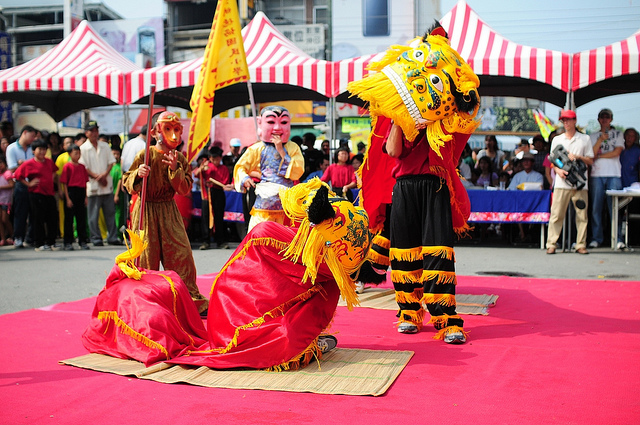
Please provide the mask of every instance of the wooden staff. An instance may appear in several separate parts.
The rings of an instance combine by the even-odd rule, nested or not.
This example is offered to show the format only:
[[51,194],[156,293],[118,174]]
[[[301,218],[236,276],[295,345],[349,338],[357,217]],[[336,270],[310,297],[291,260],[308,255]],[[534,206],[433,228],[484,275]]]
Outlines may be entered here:
[[[151,142],[152,127],[151,126],[152,121],[154,100],[156,88],[155,84],[150,85],[150,92],[148,113],[147,126],[147,134],[145,150],[144,163],[148,167],[150,159],[149,157]],[[145,208],[147,183],[148,176],[144,176],[142,184],[142,189],[140,193],[140,217],[138,230],[143,230],[144,212]]]

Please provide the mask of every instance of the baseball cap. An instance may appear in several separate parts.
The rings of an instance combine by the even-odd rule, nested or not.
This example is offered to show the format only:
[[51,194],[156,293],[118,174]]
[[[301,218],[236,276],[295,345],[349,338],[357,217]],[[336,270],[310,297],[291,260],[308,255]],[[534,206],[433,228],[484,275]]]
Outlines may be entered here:
[[241,145],[241,140],[238,138],[234,138],[230,139],[230,143],[229,141],[231,147],[240,147]]
[[87,122],[84,129],[85,129],[85,131],[96,129],[100,128],[99,127],[97,121],[93,120],[91,120]]
[[598,118],[600,118],[604,115],[608,115],[612,120],[613,118],[613,114],[611,110],[607,108],[605,108],[601,110],[600,111],[598,114]]
[[522,157],[521,160],[530,160],[535,161],[535,158],[533,154],[529,152],[525,152]]
[[575,111],[571,110],[562,110],[560,114],[560,120],[567,119],[576,119],[576,115]]

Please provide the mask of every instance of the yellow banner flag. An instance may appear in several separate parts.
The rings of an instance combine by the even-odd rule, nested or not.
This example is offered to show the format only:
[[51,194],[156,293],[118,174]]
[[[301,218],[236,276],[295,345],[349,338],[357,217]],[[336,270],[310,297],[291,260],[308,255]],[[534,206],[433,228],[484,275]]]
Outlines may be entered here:
[[189,131],[187,158],[189,162],[193,161],[201,150],[209,141],[215,91],[236,83],[248,81],[250,77],[245,54],[236,0],[219,0],[216,9],[200,72],[192,93],[190,104],[193,111]]

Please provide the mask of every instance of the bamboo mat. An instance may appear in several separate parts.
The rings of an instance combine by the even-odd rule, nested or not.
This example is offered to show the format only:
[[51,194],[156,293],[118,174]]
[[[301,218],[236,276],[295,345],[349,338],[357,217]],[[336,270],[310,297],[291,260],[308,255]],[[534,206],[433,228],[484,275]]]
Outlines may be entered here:
[[[458,314],[489,315],[489,307],[495,305],[498,295],[482,295],[456,294],[456,311]],[[365,292],[359,295],[360,307],[365,307],[377,309],[394,310],[398,309],[393,289],[383,288],[367,287]],[[346,306],[342,298],[338,305]]]
[[295,371],[271,372],[256,370],[215,370],[205,367],[192,367],[162,363],[146,368],[143,363],[132,360],[125,360],[99,354],[89,354],[61,361],[61,364],[126,376],[131,376],[163,383],[186,383],[198,386],[219,388],[271,390],[293,392],[308,392],[322,394],[365,395],[379,396],[384,394],[402,371],[413,355],[414,351],[398,351],[351,349],[336,348],[323,356],[320,364],[313,362],[303,369]]

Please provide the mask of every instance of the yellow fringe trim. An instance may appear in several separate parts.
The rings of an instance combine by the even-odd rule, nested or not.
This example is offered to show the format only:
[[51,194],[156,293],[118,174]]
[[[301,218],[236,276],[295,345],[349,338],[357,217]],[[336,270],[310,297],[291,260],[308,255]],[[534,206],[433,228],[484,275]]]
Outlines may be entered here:
[[314,357],[318,359],[322,359],[322,354],[317,344],[318,338],[316,338],[308,347],[299,354],[295,356],[290,360],[278,365],[272,366],[268,368],[262,369],[268,371],[279,372],[291,370],[297,370],[304,367],[309,364]]
[[389,254],[390,260],[409,261],[417,261],[422,259],[422,247],[413,247],[415,248],[403,249],[395,248],[391,248]]
[[444,246],[433,246],[431,247],[422,247],[422,252],[423,256],[426,255],[436,257],[440,257],[448,260],[452,260],[454,253],[454,249],[450,247]]
[[445,314],[437,316],[432,316],[428,323],[427,324],[441,325],[446,327],[450,319],[460,319],[462,318],[458,315],[450,315]]
[[243,249],[227,262],[216,276],[212,284],[209,296],[211,297],[213,293],[215,285],[219,278],[223,273],[230,265],[236,261],[245,257],[247,253],[252,247],[259,246],[270,246],[282,251],[287,248],[288,244],[282,241],[278,240],[274,238],[253,238],[245,242]]
[[456,285],[457,283],[456,273],[454,272],[443,271],[435,270],[424,270],[422,274],[422,282],[430,281],[437,278],[436,284],[452,284]]
[[376,235],[373,239],[372,243],[384,249],[389,250],[390,248],[390,240],[380,235]]
[[[410,323],[416,325],[418,329],[422,329],[425,314],[425,310],[421,308],[420,310],[400,310],[400,316],[398,324],[403,323]],[[406,316],[410,319],[405,319]]]
[[389,267],[388,266],[390,265],[390,261],[388,256],[385,256],[380,254],[372,249],[370,249],[367,255],[367,260],[371,261],[369,262]]
[[360,304],[358,296],[356,292],[355,281],[351,278],[349,273],[339,261],[333,250],[328,250],[326,254],[326,263],[331,271],[339,288],[341,295],[347,306],[348,310],[352,310],[354,306],[359,306]]
[[267,312],[262,316],[249,323],[240,326],[235,329],[233,337],[226,347],[222,348],[217,348],[201,351],[189,351],[185,354],[189,355],[196,353],[211,353],[213,352],[222,354],[226,353],[237,346],[237,342],[240,332],[249,328],[258,327],[264,323],[265,323],[267,318],[273,318],[283,315],[286,309],[299,302],[307,300],[317,293],[323,291],[324,289],[321,285],[311,286],[310,289],[289,300]]
[[450,333],[461,332],[466,336],[464,337],[468,337],[468,332],[464,331],[463,328],[456,326],[450,326],[445,328],[444,328],[437,332],[433,339],[439,340],[443,340],[445,335],[449,334]]
[[454,252],[453,248],[445,246],[431,246],[427,247],[418,247],[407,249],[402,249],[394,248],[390,249],[390,260],[407,261],[415,261],[422,260],[425,255],[432,256],[438,256],[450,260],[453,258]]
[[423,296],[423,288],[416,288],[413,292],[395,291],[395,299],[397,303],[405,303],[403,304],[412,303],[420,303]]
[[420,269],[413,271],[391,270],[391,278],[392,282],[401,283],[423,283],[437,278],[436,284],[452,284],[456,285],[457,283],[456,273],[452,272],[436,270],[425,270]]
[[440,304],[446,306],[455,306],[456,302],[455,295],[451,294],[438,294],[428,293],[423,295],[421,302],[423,304]]
[[119,329],[121,333],[130,337],[150,348],[160,350],[164,354],[167,359],[169,359],[169,354],[166,348],[160,344],[137,332],[130,327],[123,321],[119,317],[116,311],[100,311],[98,314],[98,319],[104,321],[113,321]]
[[115,262],[125,275],[129,278],[136,280],[140,280],[144,272],[137,268],[135,264],[135,261],[148,246],[148,242],[143,240],[145,236],[144,231],[141,230],[136,232],[127,229],[131,242],[130,248],[127,241],[127,250],[116,257]]
[[418,283],[422,282],[422,270],[420,269],[415,271],[411,271],[407,272],[408,271],[393,270],[392,268],[391,274],[391,278],[392,282],[397,283]]

